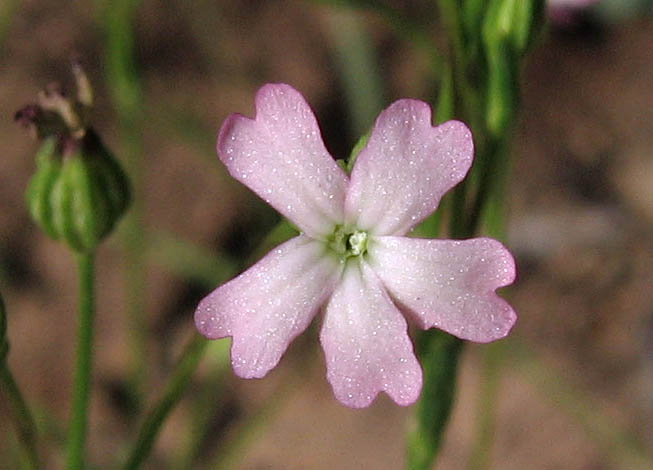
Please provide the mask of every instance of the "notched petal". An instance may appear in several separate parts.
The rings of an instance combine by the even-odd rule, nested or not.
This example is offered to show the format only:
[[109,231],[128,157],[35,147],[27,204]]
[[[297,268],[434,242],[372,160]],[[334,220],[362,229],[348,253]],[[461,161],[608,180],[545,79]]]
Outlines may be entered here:
[[379,115],[366,147],[360,153],[352,171],[350,187],[345,204],[346,219],[350,224],[376,235],[403,235],[436,209],[442,195],[463,179],[471,166],[473,155],[473,140],[469,130],[462,122],[452,121],[433,127],[431,123],[431,109],[425,102],[406,99],[397,101]]
[[407,332],[406,321],[394,305],[378,279],[365,263],[354,260],[348,263],[341,282],[336,289],[328,304],[320,337],[327,364],[327,377],[333,388],[336,398],[348,407],[359,408],[369,406],[380,391],[384,391],[399,405],[410,405],[418,399],[422,384],[422,372],[413,351],[413,347]]
[[495,289],[511,284],[515,278],[515,265],[513,257],[501,243],[488,237],[461,241],[445,240],[429,240],[400,237],[376,237],[370,245],[369,254],[370,264],[392,296],[424,328],[437,327],[463,339],[484,343],[505,337],[513,326],[518,316],[509,304],[495,293]]
[[276,365],[292,340],[306,329],[332,291],[339,273],[338,262],[331,257],[325,257],[323,244],[301,235],[277,247],[256,264],[236,278],[221,286],[200,302],[195,314],[195,324],[200,333],[210,339],[233,337],[231,353],[233,368],[237,375],[244,378],[261,378]]
[[301,94],[290,86],[282,84],[267,84],[259,90],[256,97],[256,116],[254,120],[238,114],[232,115],[225,120],[218,137],[217,152],[232,176],[247,186],[286,217],[293,221],[301,230],[315,238],[323,238],[331,232],[334,225],[342,223],[345,193],[349,179],[325,148],[315,116]]

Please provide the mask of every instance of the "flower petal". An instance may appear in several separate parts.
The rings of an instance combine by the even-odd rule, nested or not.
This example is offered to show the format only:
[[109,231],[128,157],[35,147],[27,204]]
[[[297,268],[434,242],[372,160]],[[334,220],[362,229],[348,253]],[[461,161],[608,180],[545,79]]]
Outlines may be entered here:
[[328,304],[320,338],[325,353],[327,366],[327,377],[333,388],[336,398],[349,407],[360,408],[368,406],[380,391],[385,391],[399,405],[410,405],[418,399],[422,384],[422,372],[413,352],[413,348],[407,333],[407,324],[402,315],[394,305],[379,280],[365,262],[350,261],[345,269],[342,280]]
[[379,115],[366,147],[362,150],[355,163],[345,205],[346,221],[361,230],[367,230],[376,235],[402,235],[436,209],[442,195],[464,178],[473,160],[473,144],[471,133],[462,122],[450,121],[432,128],[430,107],[422,101],[406,99],[397,101]]
[[401,237],[374,237],[368,246],[369,262],[394,299],[416,318],[423,328],[437,327],[461,338],[479,342],[489,342],[506,336],[516,321],[516,314],[509,304],[494,292],[497,288],[511,284],[515,277],[515,264],[512,256],[502,244],[493,239],[481,238],[462,241],[417,239]]
[[269,84],[262,87],[256,95],[256,118],[252,119],[236,114],[229,116],[220,130],[217,147],[218,154],[232,176],[247,186],[294,223],[303,231],[315,238],[331,234],[334,225],[342,223],[345,193],[349,179],[325,148],[315,116],[299,92],[286,84]]
[[291,341],[306,328],[327,299],[340,275],[339,263],[335,258],[325,255],[325,245],[301,235],[277,247],[251,268],[232,280],[218,288],[201,301],[195,313],[195,322],[199,332],[210,339],[233,337],[231,352],[233,368],[237,375],[244,378],[262,377],[277,364]]

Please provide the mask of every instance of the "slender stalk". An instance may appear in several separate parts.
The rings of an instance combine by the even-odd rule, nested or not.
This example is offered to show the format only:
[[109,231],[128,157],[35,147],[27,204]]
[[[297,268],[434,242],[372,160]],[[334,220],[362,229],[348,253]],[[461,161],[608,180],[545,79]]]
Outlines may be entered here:
[[105,4],[102,12],[106,35],[106,55],[108,82],[119,121],[122,145],[121,153],[125,158],[125,166],[132,185],[132,205],[124,223],[123,241],[126,255],[125,263],[126,295],[127,306],[126,311],[128,325],[131,368],[129,381],[137,403],[139,402],[147,380],[146,368],[147,348],[147,327],[145,318],[146,258],[143,206],[143,144],[142,140],[143,126],[143,97],[134,54],[133,20],[140,4],[140,0],[116,0]]
[[505,342],[496,342],[486,346],[483,352],[483,361],[481,383],[478,395],[477,424],[475,441],[472,447],[471,456],[467,466],[468,470],[483,470],[489,468],[492,444],[494,439],[494,433],[496,425],[496,404],[498,395],[501,370],[504,356]]
[[183,470],[196,467],[196,460],[209,436],[214,434],[215,420],[225,401],[225,396],[228,392],[226,385],[226,373],[231,370],[230,351],[231,342],[227,340],[220,341],[210,341],[206,351],[207,361],[211,371],[192,403],[192,416],[190,429],[185,438],[184,449],[180,453],[175,463],[168,468]]
[[84,451],[87,432],[88,408],[91,385],[93,326],[95,312],[94,303],[94,253],[77,254],[79,285],[79,311],[77,359],[72,410],[68,439],[67,460],[67,468],[71,470],[82,469],[84,465]]
[[408,435],[408,441],[407,468],[411,470],[425,470],[430,469],[439,452],[445,428],[452,410],[454,400],[459,358],[464,344],[461,340],[439,330],[431,330],[422,332],[418,335],[416,347],[424,369],[424,386],[421,398],[417,405],[415,426]]
[[176,367],[159,400],[151,410],[142,425],[135,443],[128,456],[124,469],[138,469],[149,455],[156,439],[166,418],[174,407],[179,401],[190,382],[190,378],[196,369],[209,341],[196,334],[186,347]]
[[0,47],[1,47],[5,39],[10,28],[13,17],[16,11],[19,4],[19,0],[4,0],[0,6]]
[[467,221],[467,226],[470,232],[475,232],[483,218],[485,209],[491,198],[496,191],[503,192],[499,185],[505,184],[505,179],[504,174],[508,167],[506,160],[508,156],[506,152],[506,148],[505,141],[508,137],[504,137],[503,142],[496,139],[488,139],[481,159],[477,162],[476,173],[478,177],[477,192],[469,210],[469,215]]
[[299,389],[303,379],[308,373],[311,361],[315,355],[313,349],[302,361],[296,370],[283,380],[273,392],[263,402],[261,406],[243,420],[232,435],[228,438],[211,463],[207,468],[225,470],[236,468],[249,447],[262,435],[266,427],[274,422],[274,419],[283,408],[292,398],[294,393]]
[[373,11],[386,21],[399,37],[415,47],[419,51],[424,54],[429,61],[430,73],[436,76],[440,73],[443,61],[440,53],[432,39],[432,33],[428,28],[428,22],[418,22],[411,18],[403,14],[401,10],[379,2],[367,0],[344,1],[342,0],[313,0],[317,3],[336,5],[365,9]]
[[334,11],[327,17],[329,26],[334,60],[338,68],[340,81],[342,85],[350,116],[350,126],[354,138],[357,139],[368,132],[373,124],[375,118],[382,109],[384,101],[384,88],[380,75],[374,49],[363,24],[353,12],[347,11]]
[[34,419],[14,378],[6,363],[4,361],[0,366],[0,388],[4,393],[10,412],[10,416],[16,429],[18,439],[23,447],[27,460],[28,469],[36,469],[40,468],[36,440],[36,428]]
[[[494,439],[496,426],[496,406],[502,369],[506,354],[506,341],[500,341],[487,345],[483,350],[483,364],[481,374],[481,384],[478,396],[477,423],[476,434],[467,468],[471,470],[483,470],[489,468],[491,463],[491,451]],[[507,146],[503,145],[495,148],[490,167],[494,167],[492,178],[486,174],[481,174],[479,185],[480,186],[469,223],[470,229],[474,229],[483,222],[485,229],[489,235],[500,240],[506,240],[506,223],[504,215],[503,204],[504,187],[509,167],[508,163]]]
[[517,370],[526,381],[541,395],[542,399],[554,405],[555,409],[564,412],[583,428],[587,436],[595,442],[597,448],[605,456],[606,464],[611,463],[613,468],[620,468],[638,470],[650,469],[653,458],[652,452],[640,439],[612,417],[603,412],[595,396],[583,390],[575,384],[555,365],[546,363],[531,346],[514,339],[510,343],[510,348],[505,355],[510,358],[510,366],[512,370]]
[[148,241],[146,251],[147,259],[183,279],[189,279],[199,283],[207,288],[214,288],[237,274],[241,268],[240,263],[227,254],[208,250],[176,235],[162,231],[151,231],[148,235]]

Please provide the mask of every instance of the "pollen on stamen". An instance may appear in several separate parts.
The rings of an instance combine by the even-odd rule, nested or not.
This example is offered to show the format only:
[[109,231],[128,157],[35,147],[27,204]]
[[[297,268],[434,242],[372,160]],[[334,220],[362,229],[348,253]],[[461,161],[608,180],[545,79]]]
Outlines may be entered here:
[[350,235],[348,239],[348,243],[350,251],[353,256],[358,256],[365,252],[367,247],[367,240],[368,236],[366,232],[362,231],[356,231]]

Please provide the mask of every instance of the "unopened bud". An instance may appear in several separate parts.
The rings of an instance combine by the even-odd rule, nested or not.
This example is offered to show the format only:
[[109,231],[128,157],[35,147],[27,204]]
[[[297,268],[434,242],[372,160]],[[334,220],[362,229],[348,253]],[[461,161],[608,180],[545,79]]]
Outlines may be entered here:
[[30,181],[26,195],[31,216],[51,238],[64,240],[71,248],[79,252],[91,252],[112,229],[123,214],[129,202],[130,194],[128,181],[118,163],[92,129],[87,129],[83,138],[78,140],[71,138],[57,139],[49,138],[44,141],[37,155],[37,170]]
[[545,0],[491,0],[487,8],[487,13],[483,22],[483,41],[486,48],[499,47],[497,46],[508,47],[516,57],[524,53],[538,31],[544,16]]
[[58,85],[51,85],[39,95],[39,104],[27,105],[15,114],[16,121],[31,129],[33,134],[42,141],[36,156],[36,171],[29,182],[26,197],[31,216],[51,238],[64,241],[77,252],[86,252],[94,250],[103,238],[108,235],[126,209],[130,198],[129,183],[118,162],[93,129],[86,124],[86,113],[92,102],[92,92],[88,78],[76,60],[72,68],[78,85],[76,99],[67,98]]
[[490,0],[483,23],[482,38],[487,64],[486,111],[485,115],[487,128],[494,136],[501,136],[511,123],[517,105],[519,88],[517,80],[521,58],[539,29],[544,9],[544,0]]

